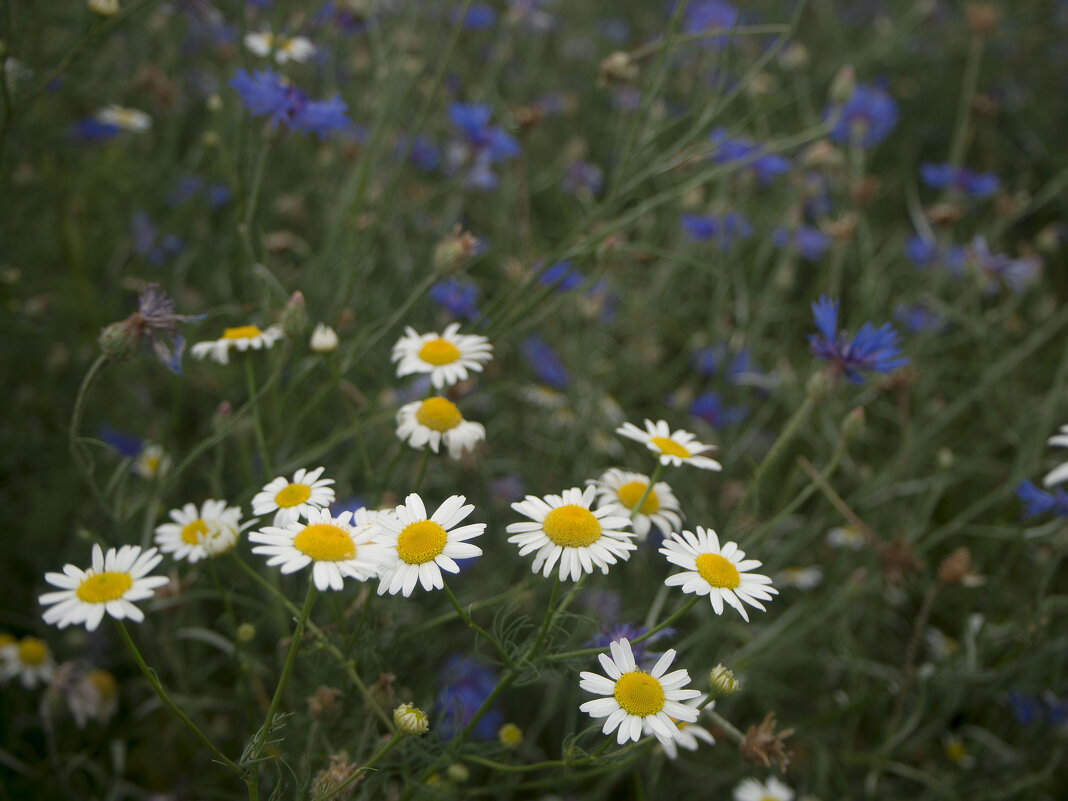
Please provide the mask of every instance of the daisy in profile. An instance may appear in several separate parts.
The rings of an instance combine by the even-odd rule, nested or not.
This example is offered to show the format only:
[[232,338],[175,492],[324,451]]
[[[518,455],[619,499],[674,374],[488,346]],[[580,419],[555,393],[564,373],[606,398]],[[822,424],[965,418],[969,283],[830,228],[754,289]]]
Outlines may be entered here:
[[220,364],[229,364],[230,349],[236,349],[242,352],[249,350],[267,350],[284,336],[281,326],[273,325],[264,330],[255,325],[245,325],[224,329],[222,336],[217,340],[200,342],[193,345],[190,352],[194,358],[203,359],[209,356]]
[[700,454],[710,450],[714,450],[716,446],[699,443],[693,434],[681,429],[672,432],[667,422],[663,420],[655,422],[645,419],[645,432],[628,421],[615,430],[620,435],[643,443],[658,456],[660,464],[678,466],[684,463],[703,469],[718,471],[722,469],[721,463]]
[[[1068,461],[1060,465],[1049,472],[1043,480],[1043,485],[1048,488],[1064,482],[1068,477]],[[1060,427],[1060,433],[1053,436],[1047,440],[1047,444],[1052,447],[1059,447],[1063,448],[1068,447],[1068,425]]]
[[[715,745],[715,739],[711,733],[695,722],[675,721],[679,733],[675,741],[661,741],[665,753],[672,761],[678,757],[678,747],[691,751],[697,751],[700,740],[710,745]],[[700,714],[700,710],[708,694],[702,694],[698,697],[687,701],[683,704],[692,707]],[[705,706],[710,709],[716,703],[713,701]],[[654,733],[650,727],[645,733],[650,734]]]
[[772,775],[765,783],[753,778],[743,780],[733,791],[733,801],[793,801],[795,794],[790,787]]
[[333,518],[329,509],[310,509],[304,513],[307,521],[293,520],[281,526],[270,526],[249,535],[249,541],[258,544],[251,552],[269,557],[267,566],[279,566],[282,574],[290,574],[313,564],[313,583],[319,591],[344,589],[344,577],[365,581],[375,576],[384,554],[382,547],[374,544],[375,532],[371,525],[352,525],[353,513],[345,511]]
[[110,105],[97,111],[93,118],[99,123],[111,126],[135,133],[142,133],[148,131],[152,124],[152,119],[147,113],[134,109],[114,105]]
[[14,640],[0,647],[0,681],[7,681],[17,676],[24,688],[31,689],[39,684],[46,684],[51,680],[55,667],[54,659],[46,643],[36,637],[26,637],[16,642]]
[[254,524],[255,520],[242,524],[240,506],[228,507],[224,500],[206,500],[199,509],[194,503],[187,503],[180,509],[172,509],[169,514],[172,522],[162,524],[155,529],[155,541],[161,553],[170,554],[177,560],[187,559],[192,564],[205,557],[219,555],[232,549],[238,540],[240,532]]
[[518,546],[520,557],[535,551],[532,571],[548,577],[559,561],[559,580],[578,580],[583,573],[592,573],[595,565],[606,575],[610,566],[619,560],[626,561],[637,546],[630,538],[636,535],[624,530],[630,521],[607,508],[590,510],[597,489],[591,486],[583,490],[576,488],[565,490],[562,495],[548,495],[541,498],[529,495],[522,501],[511,504],[512,508],[532,521],[508,524],[506,531],[512,535],[507,541]]
[[742,601],[765,612],[761,600],[770,600],[778,591],[771,586],[771,579],[766,576],[747,572],[762,565],[758,560],[745,560],[743,551],[739,550],[735,542],[729,542],[721,548],[716,531],[697,526],[696,534],[686,531],[671,534],[664,542],[660,552],[673,564],[683,568],[685,572],[675,574],[664,580],[667,586],[681,586],[683,592],[709,596],[714,611],[721,616],[724,608],[724,601],[738,611],[745,621],[749,620]]
[[401,407],[397,414],[397,437],[410,444],[413,448],[420,449],[428,444],[433,452],[437,453],[441,444],[445,445],[451,458],[459,459],[465,451],[472,451],[477,443],[485,439],[485,428],[479,423],[465,420],[456,405],[444,397],[436,396],[420,401],[414,401]]
[[287,37],[282,35],[274,36],[268,28],[266,31],[247,33],[244,38],[244,44],[252,52],[261,57],[269,56],[273,49],[275,61],[279,64],[284,64],[289,62],[304,63],[316,54],[316,48],[309,38],[303,36]]
[[403,505],[397,506],[394,512],[379,514],[376,526],[379,541],[385,546],[386,555],[380,570],[379,595],[400,593],[409,598],[417,582],[427,591],[444,588],[442,570],[454,574],[460,572],[455,560],[472,558],[482,555],[482,549],[466,541],[484,534],[486,523],[475,523],[456,527],[475,510],[462,495],[454,495],[445,500],[429,518],[424,503],[418,494],[412,493],[407,496]]
[[312,470],[298,469],[291,480],[281,476],[275,478],[253,497],[252,502],[253,514],[259,516],[274,513],[273,526],[283,526],[295,521],[301,516],[307,516],[311,511],[327,507],[335,501],[334,480],[320,478],[325,469],[321,466]]
[[[613,514],[629,518],[648,487],[650,478],[646,475],[610,468],[598,479],[586,482],[596,488],[598,509],[610,508]],[[639,541],[645,541],[653,524],[663,535],[676,530],[681,526],[680,507],[667,482],[657,482],[649,492],[632,522]]]
[[617,744],[621,745],[629,740],[638,741],[644,733],[652,733],[663,745],[679,739],[679,729],[675,722],[694,723],[698,717],[698,710],[682,702],[701,696],[700,690],[683,688],[691,680],[685,668],[666,673],[676,655],[674,648],[665,652],[648,673],[637,668],[629,641],[623,638],[610,644],[611,658],[606,654],[599,654],[599,661],[607,676],[587,671],[580,673],[580,688],[604,697],[582,703],[579,709],[595,719],[606,718],[602,730],[607,735],[616,730]]
[[435,333],[420,334],[410,327],[406,327],[404,334],[393,347],[392,361],[397,362],[397,378],[411,374],[429,373],[434,387],[439,390],[468,378],[469,371],[480,372],[492,356],[492,346],[485,336],[458,334],[459,323],[451,323],[441,334]]
[[94,545],[92,551],[92,566],[84,571],[72,564],[67,564],[61,573],[47,573],[44,580],[61,590],[40,595],[39,602],[48,607],[42,615],[45,622],[63,628],[73,624],[86,626],[88,631],[95,631],[106,614],[118,620],[128,619],[138,623],[144,620],[144,614],[134,603],[152,597],[156,589],[169,583],[169,577],[148,575],[163,558],[156,548],[142,549],[138,546],[125,545],[118,549],[109,548],[106,555],[99,545]]

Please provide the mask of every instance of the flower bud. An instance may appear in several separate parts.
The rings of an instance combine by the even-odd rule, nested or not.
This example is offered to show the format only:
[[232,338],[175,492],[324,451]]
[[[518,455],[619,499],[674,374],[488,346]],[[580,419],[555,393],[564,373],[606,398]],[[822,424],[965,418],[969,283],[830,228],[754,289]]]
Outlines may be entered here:
[[236,639],[241,643],[250,643],[256,636],[257,630],[254,624],[246,622],[239,625],[236,630]]
[[807,66],[810,60],[809,52],[802,43],[794,42],[787,46],[783,51],[779,57],[779,63],[786,71],[794,71],[802,69]]
[[317,323],[310,340],[309,347],[313,352],[321,354],[327,354],[333,352],[338,347],[339,339],[337,334],[334,329],[322,323]]
[[956,549],[943,559],[938,568],[938,581],[945,585],[959,585],[964,584],[970,573],[971,561],[970,550],[963,546]]
[[98,342],[104,354],[113,361],[125,361],[131,359],[136,354],[140,341],[139,331],[135,327],[131,327],[125,320],[107,325],[101,332],[98,338]]
[[103,18],[109,18],[115,16],[120,10],[119,0],[88,0],[88,8],[94,13]]
[[299,290],[292,294],[281,315],[281,323],[283,331],[288,338],[299,338],[307,325],[307,317],[304,296]]
[[734,693],[738,690],[740,685],[733,672],[721,664],[717,664],[711,671],[709,675],[709,684],[713,698],[719,698],[728,696]]
[[518,747],[523,741],[523,731],[514,723],[508,722],[501,726],[497,733],[497,737],[499,742],[506,747],[514,749]]
[[856,87],[856,78],[854,66],[847,64],[841,67],[834,77],[831,83],[829,92],[831,101],[834,105],[841,105],[847,102],[852,96]]
[[436,271],[445,275],[450,275],[462,271],[470,261],[478,246],[478,239],[458,225],[435,246],[433,257],[433,266]]
[[603,86],[621,85],[634,83],[639,78],[639,68],[628,53],[621,51],[616,51],[604,59],[600,65],[600,76],[599,83]]
[[819,370],[812,374],[808,380],[806,386],[807,393],[815,399],[818,400],[826,396],[831,388],[833,381],[831,375],[825,370]]
[[865,412],[863,407],[857,406],[852,409],[846,416],[843,421],[841,428],[841,433],[844,438],[848,440],[852,439],[863,430],[865,422]]
[[449,780],[454,783],[459,784],[467,782],[470,777],[469,769],[461,762],[452,763],[447,769],[446,774]]
[[411,703],[405,703],[395,709],[393,715],[395,725],[405,735],[422,735],[429,729],[428,718],[425,712],[417,708]]

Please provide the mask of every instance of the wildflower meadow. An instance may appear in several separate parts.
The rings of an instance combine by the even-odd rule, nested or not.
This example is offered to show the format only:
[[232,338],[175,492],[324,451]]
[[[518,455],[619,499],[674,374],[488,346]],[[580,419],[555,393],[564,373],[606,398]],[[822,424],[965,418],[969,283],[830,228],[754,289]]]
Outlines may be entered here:
[[0,544],[0,800],[135,801],[441,799],[831,801],[1068,799],[1068,326],[1068,4],[1060,0],[615,0],[0,0],[0,293],[4,306],[3,540]]

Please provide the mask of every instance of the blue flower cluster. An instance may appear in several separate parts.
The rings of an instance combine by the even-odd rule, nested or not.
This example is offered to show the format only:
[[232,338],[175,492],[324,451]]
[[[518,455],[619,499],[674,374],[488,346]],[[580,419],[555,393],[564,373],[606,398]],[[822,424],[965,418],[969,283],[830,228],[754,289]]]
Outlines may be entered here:
[[748,239],[752,236],[753,228],[748,219],[739,212],[729,212],[724,214],[707,216],[691,214],[683,214],[680,221],[683,229],[690,238],[695,241],[715,243],[721,251],[727,251],[736,241]]
[[345,129],[350,124],[346,115],[347,107],[338,94],[327,100],[312,100],[300,89],[290,84],[280,75],[271,69],[261,70],[251,74],[240,68],[229,84],[240,96],[245,107],[255,116],[267,116],[272,127],[282,126],[293,131],[313,133],[322,138],[331,133]]
[[830,138],[835,142],[845,144],[856,142],[861,148],[869,148],[882,141],[893,131],[898,121],[898,107],[896,101],[886,92],[877,86],[865,85],[858,85],[845,103],[839,109],[829,108],[825,113],[825,120],[832,118],[835,113],[839,114],[830,133]]
[[898,342],[898,334],[889,323],[877,328],[867,321],[854,336],[850,337],[845,330],[839,331],[837,325],[839,302],[823,296],[812,305],[814,320],[819,333],[808,337],[811,351],[815,357],[829,362],[833,372],[844,375],[851,383],[860,384],[865,383],[861,371],[888,373],[908,363],[908,358],[902,357]]
[[1024,517],[1032,517],[1051,512],[1061,516],[1068,516],[1068,494],[1063,489],[1057,488],[1052,492],[1048,492],[1040,488],[1031,481],[1023,480],[1017,487],[1016,491],[1017,497],[1025,504]]
[[[493,669],[464,654],[453,654],[447,659],[438,676],[439,689],[435,699],[435,727],[444,739],[449,740],[461,733],[474,714],[496,685],[497,675]],[[472,730],[472,736],[478,739],[493,739],[504,720],[499,705],[494,705],[478,722]]]
[[791,170],[791,162],[786,157],[776,154],[767,153],[764,146],[746,137],[732,137],[724,128],[716,128],[709,137],[714,149],[711,158],[714,163],[721,164],[742,163],[746,169],[754,175],[760,185],[767,185],[776,177]]
[[987,198],[994,194],[999,188],[1000,184],[998,177],[992,173],[976,173],[966,168],[953,166],[947,163],[942,164],[922,163],[920,170],[921,181],[930,188],[943,189],[951,188],[969,197],[978,198]]
[[491,166],[502,161],[515,158],[519,153],[518,141],[500,127],[490,125],[491,110],[487,105],[476,103],[452,103],[449,108],[449,116],[459,136],[451,145],[448,152],[448,164],[451,172],[466,171],[464,179],[466,185],[478,189],[488,190],[497,187],[498,179]]

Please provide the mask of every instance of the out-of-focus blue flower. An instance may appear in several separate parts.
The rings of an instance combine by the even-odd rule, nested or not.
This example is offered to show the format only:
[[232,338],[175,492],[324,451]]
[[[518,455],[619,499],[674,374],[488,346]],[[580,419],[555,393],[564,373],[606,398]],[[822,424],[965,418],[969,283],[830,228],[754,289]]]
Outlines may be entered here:
[[116,450],[122,457],[131,459],[136,457],[141,452],[144,442],[135,435],[114,428],[108,424],[102,424],[98,431],[98,438]]
[[489,485],[489,491],[491,499],[495,504],[503,506],[522,499],[526,493],[526,486],[521,476],[517,473],[510,473],[490,480]]
[[541,337],[536,334],[530,334],[523,341],[520,347],[520,354],[534,372],[539,381],[551,387],[562,390],[570,384],[570,375],[551,346]]
[[1029,726],[1041,720],[1044,711],[1042,703],[1037,697],[1019,692],[1015,691],[1009,693],[1007,704],[1017,722],[1025,726]]
[[790,231],[784,228],[777,228],[773,236],[773,242],[776,247],[782,248],[789,247],[795,250],[806,260],[817,261],[825,255],[831,244],[831,238],[818,229],[802,225]]
[[544,8],[547,4],[546,0],[508,0],[508,16],[522,25],[524,29],[540,33],[552,30],[556,26],[556,21],[552,14]]
[[122,130],[117,126],[100,122],[91,117],[87,117],[74,124],[71,129],[71,137],[86,142],[96,142],[105,141],[115,137]]
[[[851,97],[839,108],[840,114],[830,134],[832,140],[839,143],[849,143],[854,140],[862,148],[869,148],[886,138],[896,126],[898,119],[898,107],[896,102],[889,94],[879,87],[871,85],[857,85]],[[825,113],[825,120],[830,118],[836,111],[832,106]]]
[[713,376],[718,370],[719,365],[725,354],[725,345],[721,344],[714,346],[707,346],[696,349],[691,353],[690,363],[693,369],[700,375],[707,377]]
[[593,310],[598,312],[598,319],[603,323],[609,323],[615,319],[619,305],[619,295],[614,291],[606,280],[602,279],[595,282],[584,295],[590,303]]
[[610,624],[587,642],[587,647],[608,649],[611,642],[624,638],[630,641],[635,662],[640,665],[644,664],[648,665],[654,662],[661,656],[660,652],[649,651],[647,646],[660,638],[673,635],[675,631],[670,628],[663,629],[642,642],[633,642],[648,631],[647,627],[624,622]]
[[957,246],[946,248],[941,247],[935,240],[918,235],[913,235],[905,242],[904,251],[906,256],[917,268],[928,268],[934,266],[939,266],[945,269],[952,275],[959,278],[963,275],[966,257],[964,249]]
[[[492,6],[485,3],[472,3],[463,16],[462,27],[467,30],[485,30],[493,27],[496,23],[496,13]],[[454,22],[459,21],[462,9],[455,9],[452,16]]]
[[837,330],[838,300],[831,301],[825,295],[812,305],[814,320],[819,333],[808,337],[811,351],[815,357],[829,362],[834,374],[844,374],[851,383],[860,384],[865,380],[859,371],[870,371],[888,373],[908,363],[908,358],[902,356],[897,340],[898,334],[888,322],[877,329],[867,321],[854,336],[850,337],[846,331]]
[[426,133],[418,133],[414,139],[406,136],[400,138],[394,152],[394,156],[399,159],[403,157],[407,150],[408,160],[423,172],[432,172],[440,165],[442,158],[441,150]]
[[967,261],[977,272],[983,284],[984,291],[988,294],[994,294],[1003,285],[1015,294],[1021,293],[1038,278],[1041,268],[1041,262],[1035,257],[1012,258],[1006,254],[996,254],[991,252],[984,236],[976,236],[965,250]]
[[[434,715],[435,727],[443,739],[450,740],[461,732],[496,685],[497,673],[491,668],[464,654],[454,654],[447,659],[438,676],[439,689],[435,698]],[[499,705],[494,704],[472,729],[472,736],[478,739],[493,739],[504,720]]]
[[911,333],[928,332],[944,332],[949,326],[948,322],[938,313],[921,304],[902,305],[896,306],[894,315],[896,320],[903,325],[905,329]]
[[207,189],[207,196],[210,208],[215,209],[219,208],[229,203],[232,197],[232,190],[228,184],[221,182],[212,182]]
[[718,429],[735,425],[747,418],[748,410],[743,406],[731,407],[724,405],[722,400],[718,393],[713,391],[706,391],[697,396],[691,403],[688,411],[691,416],[704,421],[711,426]]
[[563,292],[574,290],[582,286],[587,278],[580,272],[572,268],[570,261],[565,260],[553,264],[538,273],[538,281],[542,286],[551,287]]
[[711,158],[713,162],[718,164],[745,163],[745,169],[753,173],[761,185],[767,185],[776,177],[791,170],[791,162],[782,155],[766,153],[764,146],[746,137],[732,137],[724,128],[717,128],[710,135],[709,139],[714,148]]
[[1025,505],[1024,517],[1032,517],[1050,512],[1062,516],[1068,516],[1068,494],[1063,489],[1057,488],[1052,492],[1047,492],[1028,480],[1024,480],[1017,486],[1016,493],[1018,497]]
[[364,499],[357,496],[353,496],[336,502],[330,506],[330,512],[335,517],[339,516],[341,513],[346,512],[354,513],[362,508],[367,508],[368,506]]
[[922,163],[920,170],[920,175],[924,184],[931,188],[940,189],[951,188],[969,197],[984,198],[992,196],[999,188],[1000,184],[998,177],[992,173],[976,173],[966,168],[953,166],[947,163],[942,164]]
[[622,86],[616,88],[611,97],[612,103],[614,107],[620,110],[630,112],[637,111],[641,103],[641,93],[639,89],[632,87]]
[[568,166],[561,182],[561,187],[567,194],[576,194],[580,192],[585,192],[595,196],[599,196],[603,188],[604,173],[599,166],[583,161],[576,161]]
[[460,137],[451,143],[448,150],[448,165],[451,173],[466,167],[465,184],[475,188],[487,190],[496,188],[497,178],[491,166],[507,159],[515,158],[519,153],[519,143],[501,127],[489,125],[491,110],[487,105],[476,103],[452,103],[449,108],[449,116]]
[[752,235],[753,229],[748,219],[739,212],[729,212],[725,214],[704,216],[691,214],[683,214],[680,220],[683,229],[692,240],[705,242],[709,241],[715,243],[720,250],[727,251],[736,241],[747,239]]
[[338,94],[325,101],[312,100],[297,87],[287,84],[279,74],[270,69],[258,71],[252,75],[240,68],[228,84],[240,95],[244,106],[255,116],[268,116],[272,127],[283,126],[290,130],[313,133],[322,138],[331,133],[345,129],[350,124],[346,113],[347,107]]
[[175,187],[167,196],[166,201],[167,205],[173,208],[181,205],[193,199],[204,187],[204,179],[195,175],[187,174],[180,177]]
[[[683,28],[686,33],[693,34],[711,30],[731,31],[741,23],[741,16],[734,6],[723,0],[700,0],[689,4],[686,9],[683,24]],[[731,40],[729,35],[701,38],[701,43],[704,47],[715,49],[727,45]]]
[[472,283],[453,278],[449,278],[434,284],[429,291],[430,299],[446,310],[455,317],[474,321],[480,317],[477,305],[479,290],[477,286]]
[[184,248],[184,243],[180,238],[172,234],[160,235],[159,229],[151,220],[147,213],[142,210],[137,210],[131,217],[130,229],[133,248],[135,253],[154,266],[162,266],[168,258],[181,252]]

